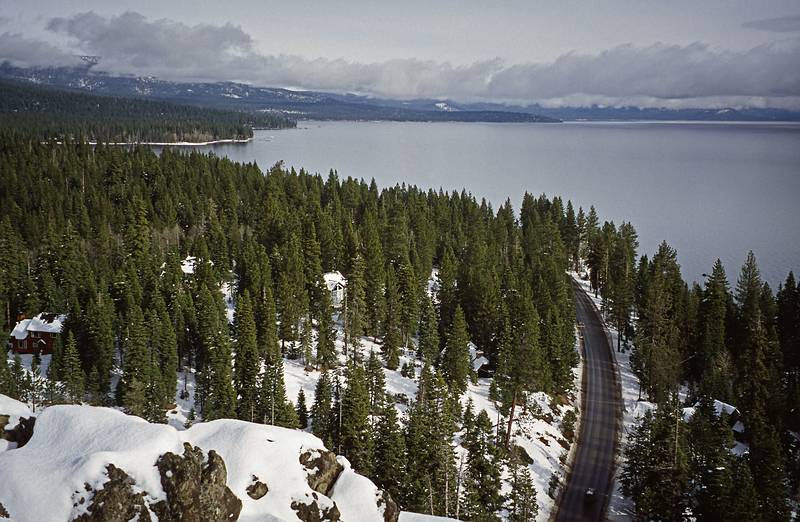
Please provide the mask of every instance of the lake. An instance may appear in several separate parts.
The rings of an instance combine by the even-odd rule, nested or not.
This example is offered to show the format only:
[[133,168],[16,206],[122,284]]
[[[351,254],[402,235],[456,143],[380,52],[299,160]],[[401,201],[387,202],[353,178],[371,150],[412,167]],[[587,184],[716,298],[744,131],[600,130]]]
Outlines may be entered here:
[[800,128],[799,124],[644,122],[578,122],[559,124],[406,123],[389,122],[300,122],[297,129],[277,131],[256,131],[254,140],[246,144],[223,144],[198,148],[242,162],[256,161],[264,170],[280,160],[291,166],[325,174],[335,168],[340,177],[374,178],[380,187],[404,182],[426,188],[466,189],[479,198],[486,197],[496,208],[509,197],[517,209],[524,193],[559,195],[577,206],[595,206],[602,220],[631,221],[639,233],[640,252],[652,254],[663,239],[677,249],[685,278],[700,281],[718,256],[723,261],[733,286],[748,249],[755,252],[764,277],[775,289],[791,270],[800,270]]

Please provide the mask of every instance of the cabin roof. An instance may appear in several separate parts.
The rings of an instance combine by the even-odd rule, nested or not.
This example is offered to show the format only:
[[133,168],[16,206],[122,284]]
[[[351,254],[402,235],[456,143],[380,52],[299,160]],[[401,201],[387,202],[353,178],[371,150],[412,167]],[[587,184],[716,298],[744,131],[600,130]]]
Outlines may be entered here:
[[11,336],[18,340],[23,340],[27,338],[29,332],[42,332],[46,333],[57,334],[61,332],[64,320],[67,317],[63,314],[45,313],[41,313],[30,319],[23,319],[17,323],[11,333]]

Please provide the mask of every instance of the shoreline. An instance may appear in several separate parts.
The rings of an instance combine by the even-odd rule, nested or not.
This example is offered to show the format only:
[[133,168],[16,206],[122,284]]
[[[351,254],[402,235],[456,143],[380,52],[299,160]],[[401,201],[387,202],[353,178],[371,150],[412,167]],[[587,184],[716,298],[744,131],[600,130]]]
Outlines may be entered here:
[[[201,142],[106,142],[88,141],[86,144],[95,146],[99,144],[118,146],[143,145],[148,146],[157,146],[166,147],[171,146],[186,147],[203,146],[219,144],[244,144],[253,141],[254,137],[243,139],[237,139],[233,138],[229,139],[223,139]],[[63,140],[54,142],[60,145],[64,144]],[[42,142],[46,144],[50,142]]]

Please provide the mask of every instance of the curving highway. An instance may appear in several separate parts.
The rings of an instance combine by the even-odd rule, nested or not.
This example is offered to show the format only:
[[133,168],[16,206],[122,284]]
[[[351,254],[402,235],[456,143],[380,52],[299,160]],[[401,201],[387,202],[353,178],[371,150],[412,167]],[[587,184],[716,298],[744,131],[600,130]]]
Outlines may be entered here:
[[[573,281],[575,295],[577,320],[583,335],[583,350],[584,356],[581,422],[577,442],[578,446],[566,486],[560,496],[555,521],[599,521],[604,519],[612,488],[617,436],[617,416],[620,412],[620,388],[615,376],[611,349],[597,311],[584,291]],[[591,488],[595,491],[594,498],[587,498],[586,490]]]

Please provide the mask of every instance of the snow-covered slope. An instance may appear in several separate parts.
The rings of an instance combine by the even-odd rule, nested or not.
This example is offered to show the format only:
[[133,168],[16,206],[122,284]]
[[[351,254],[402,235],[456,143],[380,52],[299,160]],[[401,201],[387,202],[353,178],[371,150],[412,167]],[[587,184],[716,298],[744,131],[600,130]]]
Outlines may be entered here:
[[[159,501],[170,500],[165,489],[166,480],[173,477],[173,471],[164,471],[157,463],[164,454],[186,455],[185,443],[202,450],[204,467],[212,461],[211,449],[221,457],[228,473],[224,484],[241,502],[240,520],[298,520],[298,506],[316,504],[313,509],[323,512],[336,506],[343,521],[383,520],[388,502],[372,482],[354,472],[344,457],[336,457],[326,450],[319,439],[305,432],[232,420],[220,420],[198,424],[185,431],[178,431],[169,425],[153,424],[113,409],[87,406],[51,406],[37,417],[33,437],[24,447],[0,451],[0,504],[15,522],[39,522],[71,520],[86,513],[93,500],[109,481],[109,463],[124,471],[134,482],[133,491],[141,493],[148,510],[153,514]],[[258,482],[266,486],[267,493],[257,499],[252,486]],[[15,402],[0,395],[0,405],[13,407]],[[325,483],[313,489],[309,483],[309,476]]]

